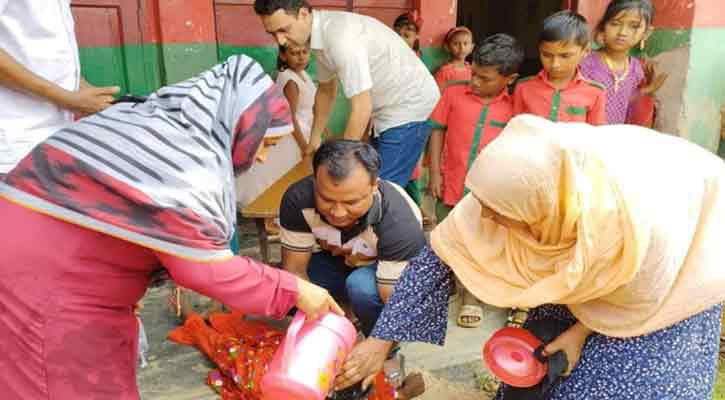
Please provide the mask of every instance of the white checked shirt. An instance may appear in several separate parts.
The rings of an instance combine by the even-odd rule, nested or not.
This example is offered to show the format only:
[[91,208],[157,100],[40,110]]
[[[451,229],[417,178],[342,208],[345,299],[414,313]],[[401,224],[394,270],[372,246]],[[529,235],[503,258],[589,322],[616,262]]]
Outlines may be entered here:
[[[70,0],[0,0],[0,47],[32,72],[68,90],[77,90],[80,82],[80,65],[72,15],[70,7]],[[0,173],[6,173],[40,142],[72,120],[72,114],[42,99],[22,93],[0,85]]]
[[374,18],[358,14],[346,12],[313,10],[312,18],[311,48],[317,59],[317,72],[319,81],[325,82],[336,77],[340,80],[345,96],[349,98],[367,90],[371,90],[373,109],[373,121],[377,132],[382,132],[388,129],[408,123],[427,120],[440,96],[435,80],[417,55],[393,30]]

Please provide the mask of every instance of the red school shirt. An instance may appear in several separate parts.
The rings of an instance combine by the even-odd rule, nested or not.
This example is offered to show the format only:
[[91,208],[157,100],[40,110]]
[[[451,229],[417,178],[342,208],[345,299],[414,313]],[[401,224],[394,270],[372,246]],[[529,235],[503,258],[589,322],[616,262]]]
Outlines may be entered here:
[[587,79],[579,72],[566,88],[560,90],[554,87],[548,79],[545,71],[543,69],[539,74],[519,81],[516,86],[513,98],[514,115],[527,113],[543,117],[555,122],[584,122],[594,125],[606,125],[606,89],[598,83]]
[[513,114],[512,100],[506,90],[486,105],[484,99],[474,94],[468,85],[457,85],[446,88],[431,116],[429,122],[434,129],[441,129],[446,132],[443,147],[441,171],[443,188],[443,203],[449,206],[455,205],[465,194],[465,176],[481,150],[499,135]]
[[440,67],[435,74],[434,77],[441,91],[443,91],[449,86],[463,84],[467,85],[470,81],[472,76],[472,68],[470,64],[466,63],[463,68],[456,67],[451,62]]

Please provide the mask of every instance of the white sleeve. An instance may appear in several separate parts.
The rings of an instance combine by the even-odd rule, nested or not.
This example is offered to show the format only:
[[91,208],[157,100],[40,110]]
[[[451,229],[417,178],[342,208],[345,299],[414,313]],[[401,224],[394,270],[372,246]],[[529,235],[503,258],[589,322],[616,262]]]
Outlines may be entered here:
[[10,0],[0,0],[0,14],[4,14],[3,13],[6,7]]
[[336,73],[326,65],[324,63],[320,62],[318,57],[318,61],[316,63],[316,76],[318,81],[324,83],[336,78]]
[[334,38],[328,38],[331,42],[327,54],[331,61],[336,67],[336,75],[341,83],[345,97],[350,98],[372,88],[372,80],[371,71],[367,49],[363,46],[354,44],[360,41],[352,37],[353,35],[347,31],[335,36]]

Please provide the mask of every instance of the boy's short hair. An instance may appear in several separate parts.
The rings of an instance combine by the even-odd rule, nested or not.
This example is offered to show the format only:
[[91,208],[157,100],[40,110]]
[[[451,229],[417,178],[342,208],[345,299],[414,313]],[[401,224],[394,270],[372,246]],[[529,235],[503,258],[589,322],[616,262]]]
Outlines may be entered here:
[[590,28],[585,18],[579,14],[568,10],[555,13],[544,20],[542,30],[539,36],[539,43],[546,42],[565,42],[574,43],[582,47],[588,46],[590,39]]
[[512,36],[505,34],[495,34],[484,39],[480,46],[474,52],[472,56],[473,63],[480,66],[496,66],[500,74],[504,76],[509,76],[517,72],[525,57],[525,53],[523,48],[519,42]]

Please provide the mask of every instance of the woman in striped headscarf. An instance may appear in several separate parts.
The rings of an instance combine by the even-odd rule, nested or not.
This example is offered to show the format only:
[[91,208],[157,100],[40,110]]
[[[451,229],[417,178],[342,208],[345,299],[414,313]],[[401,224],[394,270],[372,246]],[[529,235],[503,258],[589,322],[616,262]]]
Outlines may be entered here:
[[[137,324],[132,307],[143,295],[153,272],[163,266],[178,283],[247,313],[281,318],[295,305],[313,317],[328,311],[342,312],[325,290],[244,257],[234,257],[229,250],[235,219],[234,176],[248,169],[278,137],[292,130],[289,105],[259,64],[246,56],[238,56],[182,83],[160,89],[142,104],[119,104],[61,130],[39,145],[0,184],[0,220],[5,233],[0,246],[0,371],[0,392],[9,399],[139,399],[135,379]],[[53,246],[37,247],[39,238]]]

